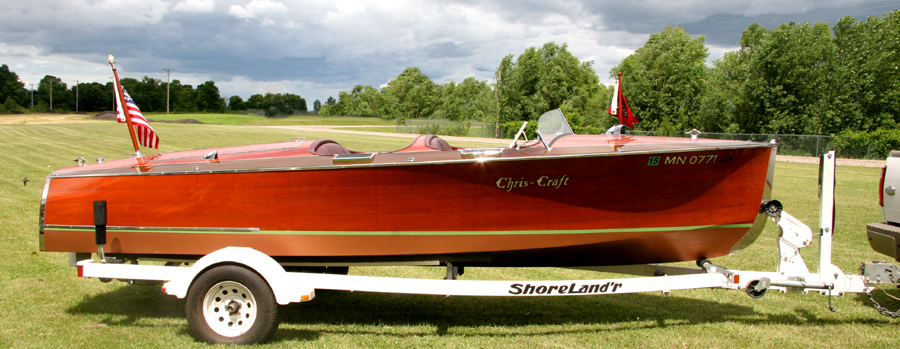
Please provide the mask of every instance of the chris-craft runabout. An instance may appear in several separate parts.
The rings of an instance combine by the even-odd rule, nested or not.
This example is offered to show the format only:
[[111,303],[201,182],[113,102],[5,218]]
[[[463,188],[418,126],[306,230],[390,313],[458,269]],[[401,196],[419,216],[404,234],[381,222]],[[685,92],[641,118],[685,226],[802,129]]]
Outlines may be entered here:
[[769,143],[614,134],[575,135],[559,110],[542,115],[539,125],[540,139],[501,148],[456,148],[434,135],[421,135],[405,149],[383,152],[357,152],[325,139],[186,151],[136,157],[60,169],[45,179],[41,209],[40,232],[41,250],[83,253],[95,252],[93,201],[105,200],[108,206],[106,255],[134,259],[192,260],[229,246],[254,248],[286,265],[342,266],[363,263],[410,264],[446,264],[470,266],[599,266],[700,260],[736,253],[757,239],[767,219],[760,206],[770,200],[776,147]]

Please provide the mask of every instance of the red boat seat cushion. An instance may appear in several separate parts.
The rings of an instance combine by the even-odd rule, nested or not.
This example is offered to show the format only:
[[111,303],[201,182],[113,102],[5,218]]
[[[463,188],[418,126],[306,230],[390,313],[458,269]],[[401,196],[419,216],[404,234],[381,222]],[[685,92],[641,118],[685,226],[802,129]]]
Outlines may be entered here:
[[447,150],[453,150],[454,148],[449,145],[446,141],[433,134],[428,134],[426,135],[420,135],[408,146],[402,149],[396,150],[395,152],[421,151],[440,150],[442,151]]
[[351,151],[332,140],[324,139],[319,139],[310,144],[309,148],[309,152],[316,155],[327,155],[346,154],[350,154]]
[[452,147],[444,140],[435,135],[429,135],[425,136],[424,143],[427,147],[438,150],[452,150]]

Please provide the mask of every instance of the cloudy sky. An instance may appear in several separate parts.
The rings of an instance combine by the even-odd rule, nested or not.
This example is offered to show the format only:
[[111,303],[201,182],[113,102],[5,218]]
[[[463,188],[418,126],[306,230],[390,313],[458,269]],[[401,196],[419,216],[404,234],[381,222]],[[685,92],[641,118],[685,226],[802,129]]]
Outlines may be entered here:
[[645,43],[649,34],[661,31],[667,25],[680,25],[693,35],[705,35],[711,61],[737,46],[741,31],[755,21],[770,29],[783,22],[834,22],[845,15],[863,19],[900,8],[900,0],[616,0],[578,1],[498,0],[374,1],[231,0],[0,0],[0,64],[7,64],[29,88],[47,74],[57,76],[70,85],[77,81],[110,82],[111,72],[105,55],[115,54],[120,76],[139,78],[147,76],[166,80],[165,68],[174,68],[172,78],[194,86],[213,79],[224,97],[239,95],[246,100],[251,94],[271,92],[300,94],[311,104],[359,84],[382,86],[408,67],[418,67],[435,82],[461,81],[469,76],[488,81],[502,58],[548,42],[567,43],[571,52],[582,60],[592,60],[602,81],[608,82],[608,70]]

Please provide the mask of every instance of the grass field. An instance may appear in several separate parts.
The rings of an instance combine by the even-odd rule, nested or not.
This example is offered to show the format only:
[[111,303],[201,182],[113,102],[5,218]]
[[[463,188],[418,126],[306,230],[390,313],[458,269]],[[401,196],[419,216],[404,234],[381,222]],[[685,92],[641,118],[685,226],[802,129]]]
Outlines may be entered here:
[[[743,291],[691,290],[674,292],[670,297],[654,293],[581,297],[501,298],[420,296],[319,291],[312,302],[285,306],[282,324],[273,341],[261,347],[323,348],[368,347],[440,348],[621,347],[713,348],[758,347],[811,348],[896,347],[899,338],[896,330],[900,320],[882,316],[873,309],[864,295],[834,297],[835,314],[828,310],[826,296],[770,294],[761,299],[750,299]],[[38,216],[43,178],[53,170],[72,165],[75,157],[117,159],[132,153],[125,128],[112,122],[97,123],[0,125],[0,268],[0,347],[207,347],[192,339],[183,313],[184,301],[161,293],[158,287],[144,287],[77,278],[64,253],[40,253],[38,249]],[[871,251],[865,239],[865,224],[880,220],[876,189],[881,169],[839,166],[834,261],[846,273],[855,273],[861,261],[888,258]],[[162,139],[161,152],[208,147],[289,140],[293,136],[333,138],[351,149],[388,150],[407,146],[409,139],[318,133],[263,128],[208,125],[153,124]],[[817,165],[777,163],[774,197],[784,203],[785,209],[817,230],[818,204],[816,183]],[[757,243],[737,255],[714,259],[714,263],[741,270],[774,270],[776,265],[776,232],[771,222]],[[611,277],[601,273],[559,269],[501,268],[469,268],[463,279],[562,279]],[[352,274],[440,278],[444,269],[417,267],[352,268]],[[817,244],[803,250],[805,259],[815,268]],[[900,304],[880,298],[881,302],[897,309]],[[628,187],[616,190],[626,196]]]

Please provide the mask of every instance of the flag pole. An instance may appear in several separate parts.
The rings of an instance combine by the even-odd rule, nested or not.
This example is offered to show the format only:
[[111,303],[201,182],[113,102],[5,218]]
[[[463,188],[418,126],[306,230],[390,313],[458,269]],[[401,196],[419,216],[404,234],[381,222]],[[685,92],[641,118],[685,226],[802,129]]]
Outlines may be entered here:
[[131,156],[140,158],[142,155],[138,144],[133,126],[127,106],[125,102],[120,81],[119,80],[115,66],[115,58],[111,53],[107,58],[112,68],[114,75],[116,87],[116,95],[119,101],[119,107],[122,109],[135,151],[136,152]]
[[625,125],[624,119],[627,117],[626,112],[623,107],[623,98],[622,77],[622,72],[618,72],[618,93],[616,97],[617,102],[618,116],[619,121],[620,125]]

